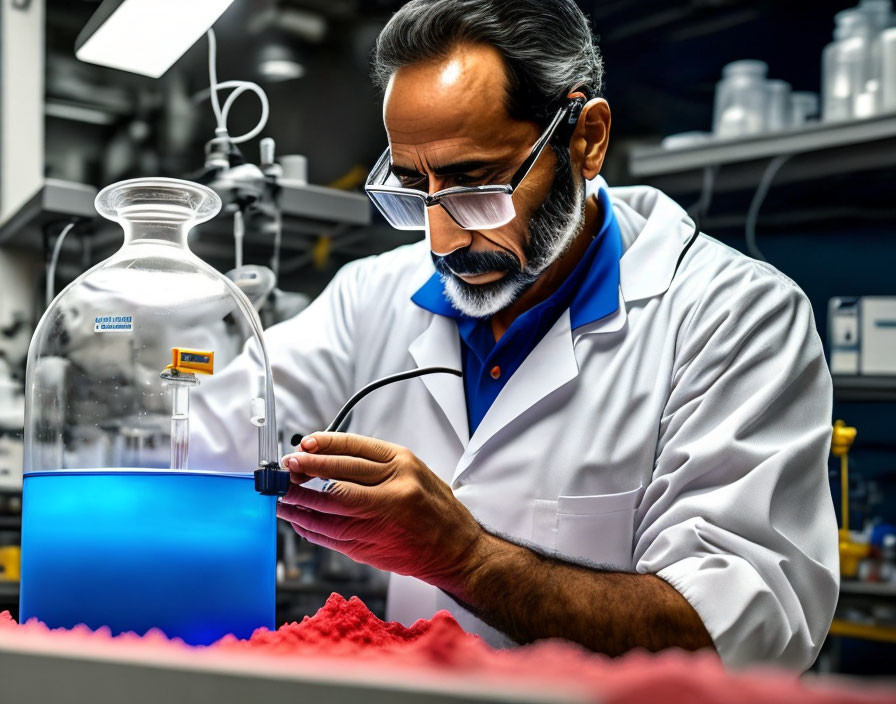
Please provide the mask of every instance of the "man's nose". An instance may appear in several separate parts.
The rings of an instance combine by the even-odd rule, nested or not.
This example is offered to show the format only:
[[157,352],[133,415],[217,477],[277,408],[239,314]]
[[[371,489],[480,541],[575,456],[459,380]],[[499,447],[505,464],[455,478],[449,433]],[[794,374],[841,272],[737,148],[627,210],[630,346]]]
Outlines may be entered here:
[[444,208],[439,205],[428,207],[428,214],[430,242],[432,253],[438,256],[445,256],[459,249],[470,246],[472,242],[472,232],[461,228],[450,216]]

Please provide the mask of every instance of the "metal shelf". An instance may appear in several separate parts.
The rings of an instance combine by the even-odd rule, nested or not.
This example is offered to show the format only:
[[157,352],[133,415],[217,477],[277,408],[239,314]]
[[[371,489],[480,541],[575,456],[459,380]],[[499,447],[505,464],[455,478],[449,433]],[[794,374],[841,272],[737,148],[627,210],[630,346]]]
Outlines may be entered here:
[[896,583],[876,582],[867,582],[845,581],[841,581],[840,592],[843,595],[854,596],[852,595],[896,598]]
[[842,402],[896,402],[896,376],[833,375],[834,400]]
[[293,217],[304,220],[360,226],[370,225],[371,219],[371,203],[365,194],[285,180],[279,181],[280,189],[278,196],[278,203],[285,218]]
[[805,181],[832,175],[892,166],[896,157],[896,113],[856,121],[813,124],[794,130],[734,140],[716,140],[683,149],[664,149],[656,146],[633,148],[629,160],[629,171],[634,178],[646,180],[670,193],[699,191],[703,169],[719,165],[715,188],[719,191],[754,188],[770,158],[781,155],[799,155],[799,158],[787,163],[776,177],[776,183]]
[[896,138],[896,114],[889,114],[863,120],[838,123],[820,123],[796,129],[741,139],[715,140],[689,148],[677,149],[665,149],[658,147],[637,148],[631,153],[630,166],[632,174],[636,176],[651,176],[668,174],[706,167],[768,158],[779,155],[818,151],[827,149],[873,143]]
[[83,218],[93,218],[98,216],[93,206],[97,191],[93,186],[56,179],[46,179],[43,185],[32,198],[17,211],[0,224],[0,244],[5,244],[22,238],[33,239],[41,234],[42,226],[50,222],[68,217]]

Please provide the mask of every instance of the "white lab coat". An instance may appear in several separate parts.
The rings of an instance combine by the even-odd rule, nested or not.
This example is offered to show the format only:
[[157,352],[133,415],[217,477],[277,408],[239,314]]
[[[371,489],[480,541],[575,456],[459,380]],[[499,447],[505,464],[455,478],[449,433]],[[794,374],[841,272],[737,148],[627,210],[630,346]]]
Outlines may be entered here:
[[[799,288],[770,265],[755,261],[701,234],[675,269],[695,225],[675,202],[654,188],[630,187],[609,189],[623,241],[618,312],[573,331],[566,311],[508,381],[473,435],[469,436],[462,379],[447,375],[427,376],[380,389],[357,405],[348,430],[407,446],[452,488],[457,498],[488,528],[571,560],[660,576],[696,608],[725,663],[732,667],[765,661],[800,670],[812,664],[829,626],[838,595],[837,530],[827,476],[832,390],[810,304]],[[427,244],[422,242],[346,265],[309,309],[265,333],[277,388],[278,423],[285,437],[325,428],[350,394],[374,379],[411,368],[434,365],[461,368],[461,349],[455,322],[417,307],[409,298],[434,272]],[[246,453],[248,467],[255,465],[255,437],[242,396],[233,397],[225,390],[251,373],[246,359],[238,359],[195,396],[195,415],[215,415],[232,433],[228,440],[217,432],[204,437],[218,457]],[[511,642],[434,588],[413,578],[391,575],[387,615],[406,624],[446,607],[466,629],[501,647]]]

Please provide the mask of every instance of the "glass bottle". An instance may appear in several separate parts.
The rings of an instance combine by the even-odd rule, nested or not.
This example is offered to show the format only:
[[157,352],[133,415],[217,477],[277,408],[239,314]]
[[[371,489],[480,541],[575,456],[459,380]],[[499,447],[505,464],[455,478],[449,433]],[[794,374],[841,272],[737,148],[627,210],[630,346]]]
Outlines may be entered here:
[[773,132],[784,130],[791,126],[791,85],[785,81],[776,79],[766,81],[766,99],[764,123],[764,131]]
[[835,24],[834,41],[825,47],[822,56],[822,119],[826,122],[845,121],[853,118],[853,104],[856,97],[866,90],[870,60],[871,27],[868,15],[856,8],[840,11],[835,16]]
[[791,93],[791,107],[790,111],[791,121],[791,127],[796,128],[801,127],[817,119],[819,108],[819,97],[816,93],[804,91],[795,91]]
[[765,62],[754,60],[740,60],[726,65],[723,69],[723,78],[716,86],[713,126],[714,136],[721,138],[736,138],[762,133],[765,124],[766,98],[765,76],[768,68]]
[[212,466],[191,428],[189,398],[246,346],[253,349],[256,370],[227,392],[245,399],[246,421],[258,427],[257,465],[269,466],[278,462],[272,381],[258,316],[245,296],[232,282],[190,252],[187,237],[194,226],[210,219],[221,209],[220,198],[207,187],[170,178],[128,180],[103,189],[95,199],[98,212],[124,229],[124,244],[117,252],[76,279],[54,299],[37,326],[29,351],[26,380],[25,467],[22,531],[21,619],[37,618],[52,627],[109,626],[113,633],[157,628],[193,644],[209,643],[228,633],[247,638],[255,628],[274,625],[276,526],[275,497],[257,494],[254,481],[255,458],[217,458]]
[[881,56],[881,105],[883,112],[896,112],[896,26],[885,30],[880,34]]

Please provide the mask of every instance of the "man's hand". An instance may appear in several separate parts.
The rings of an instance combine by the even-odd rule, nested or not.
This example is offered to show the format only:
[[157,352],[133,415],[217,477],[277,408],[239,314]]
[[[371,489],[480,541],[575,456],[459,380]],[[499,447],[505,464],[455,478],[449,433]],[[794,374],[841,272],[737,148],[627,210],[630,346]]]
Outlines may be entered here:
[[[294,484],[278,506],[276,515],[290,522],[297,533],[311,542],[339,551],[358,561],[381,569],[415,577],[450,592],[461,591],[478,549],[487,536],[472,514],[455,498],[450,488],[408,449],[368,437],[341,433],[316,433],[302,439],[300,452],[285,456],[282,465],[291,472]],[[321,493],[298,485],[310,477],[318,477],[332,481]]]
[[[300,452],[285,457],[282,464],[291,471],[294,484],[278,507],[278,515],[291,523],[299,536],[381,569],[414,576],[444,590],[480,618],[520,643],[557,636],[613,656],[636,647],[657,650],[672,646],[691,648],[712,647],[712,641],[695,610],[674,588],[654,575],[607,572],[570,564],[487,533],[453,495],[450,488],[407,449],[367,437],[337,433],[317,433],[303,439]],[[332,481],[323,493],[299,486],[313,476]]]

